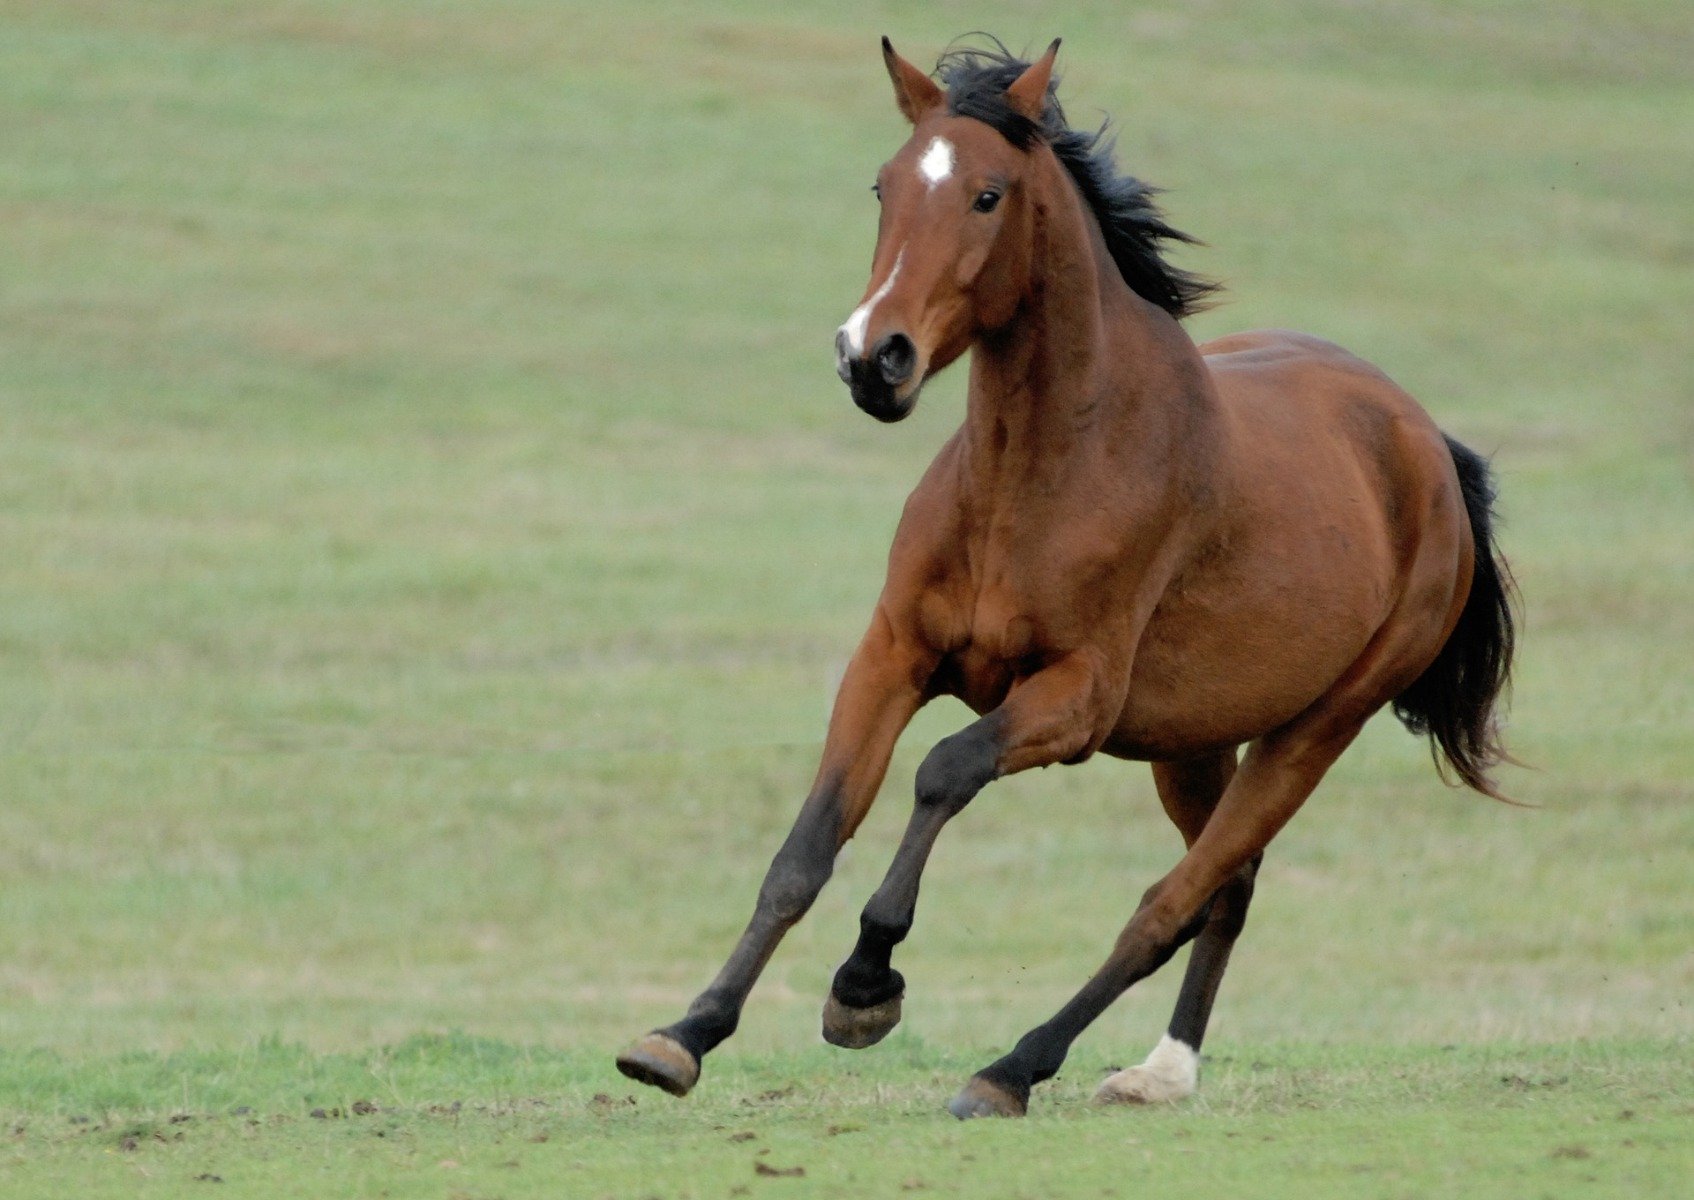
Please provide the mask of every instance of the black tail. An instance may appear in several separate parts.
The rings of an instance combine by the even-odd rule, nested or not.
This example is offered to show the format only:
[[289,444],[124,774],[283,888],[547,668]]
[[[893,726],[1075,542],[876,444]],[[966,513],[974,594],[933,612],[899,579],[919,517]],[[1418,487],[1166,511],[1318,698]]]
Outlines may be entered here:
[[1491,797],[1503,799],[1490,778],[1490,770],[1500,763],[1513,761],[1503,745],[1496,708],[1508,686],[1515,644],[1513,602],[1516,590],[1508,566],[1496,547],[1492,528],[1496,491],[1487,461],[1451,437],[1446,438],[1458,476],[1473,535],[1475,564],[1469,593],[1454,630],[1432,664],[1393,703],[1393,712],[1412,733],[1430,737],[1438,767],[1450,766],[1463,784]]

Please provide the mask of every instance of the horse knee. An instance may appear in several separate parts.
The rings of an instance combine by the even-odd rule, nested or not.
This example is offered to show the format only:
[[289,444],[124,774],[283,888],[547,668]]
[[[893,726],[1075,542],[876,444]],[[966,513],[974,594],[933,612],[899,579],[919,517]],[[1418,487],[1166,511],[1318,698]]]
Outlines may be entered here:
[[996,777],[998,752],[996,741],[986,722],[977,722],[964,730],[940,741],[926,756],[915,777],[915,793],[918,806],[942,809],[950,816],[965,807],[978,791]]

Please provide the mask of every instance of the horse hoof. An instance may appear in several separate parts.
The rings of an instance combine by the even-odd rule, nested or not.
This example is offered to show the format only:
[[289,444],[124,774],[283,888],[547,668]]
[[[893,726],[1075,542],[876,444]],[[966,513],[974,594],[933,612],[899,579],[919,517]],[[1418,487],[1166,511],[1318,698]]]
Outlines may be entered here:
[[646,1035],[617,1057],[617,1067],[625,1076],[642,1083],[657,1087],[676,1097],[685,1096],[697,1082],[700,1072],[699,1060],[672,1037],[660,1032],[654,1032]]
[[1142,1104],[1169,1103],[1185,1099],[1195,1092],[1194,1082],[1162,1075],[1144,1066],[1137,1066],[1116,1072],[1101,1082],[1093,1098],[1096,1104]]
[[853,1008],[841,1003],[832,992],[826,1000],[822,1016],[822,1035],[825,1041],[834,1046],[852,1049],[861,1049],[877,1044],[900,1023],[902,1012],[902,996],[898,995],[889,1000],[867,1008]]
[[949,1112],[958,1119],[965,1120],[982,1117],[1023,1117],[1027,1111],[1027,1103],[999,1085],[978,1076],[973,1078],[948,1105]]
[[1142,1064],[1115,1072],[1101,1083],[1093,1099],[1099,1104],[1147,1104],[1176,1102],[1193,1095],[1197,1089],[1199,1058],[1196,1049],[1166,1034]]

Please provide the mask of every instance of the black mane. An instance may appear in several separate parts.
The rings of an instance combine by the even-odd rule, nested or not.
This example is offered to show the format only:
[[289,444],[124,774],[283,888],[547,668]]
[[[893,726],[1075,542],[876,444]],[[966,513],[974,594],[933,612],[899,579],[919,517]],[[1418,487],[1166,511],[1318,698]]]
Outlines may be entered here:
[[1112,158],[1116,139],[1107,136],[1109,122],[1092,133],[1071,129],[1058,101],[1056,77],[1049,86],[1042,120],[1038,123],[1013,110],[1006,99],[1006,90],[1031,64],[1013,56],[996,40],[992,49],[959,46],[944,52],[935,71],[946,87],[949,112],[985,122],[1021,150],[1039,139],[1045,141],[1068,171],[1099,224],[1113,258],[1130,289],[1180,319],[1201,310],[1220,285],[1170,265],[1162,258],[1161,243],[1169,241],[1199,245],[1198,240],[1170,226],[1154,200],[1160,190],[1130,176],[1119,174]]

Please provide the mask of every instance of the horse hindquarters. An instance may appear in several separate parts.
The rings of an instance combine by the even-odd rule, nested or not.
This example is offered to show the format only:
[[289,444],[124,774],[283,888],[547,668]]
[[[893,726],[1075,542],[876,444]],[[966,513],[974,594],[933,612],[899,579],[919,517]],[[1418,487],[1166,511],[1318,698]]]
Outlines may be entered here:
[[1474,565],[1468,593],[1455,627],[1429,667],[1392,702],[1395,714],[1413,734],[1429,736],[1438,766],[1445,762],[1464,784],[1484,794],[1501,799],[1488,774],[1492,767],[1511,760],[1501,741],[1496,708],[1509,683],[1515,645],[1514,588],[1510,572],[1494,538],[1493,524],[1496,487],[1487,461],[1451,437],[1445,437],[1457,474],[1472,536]]

